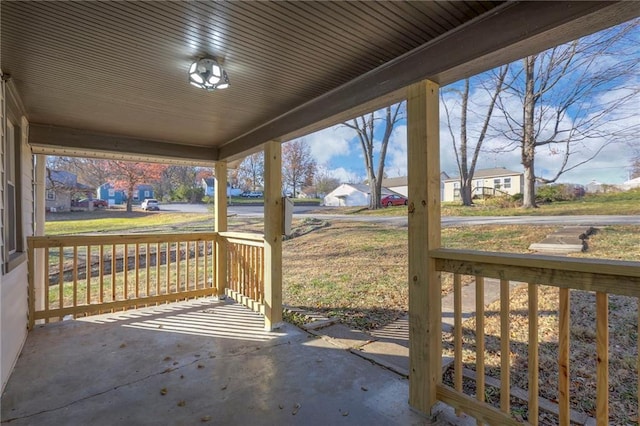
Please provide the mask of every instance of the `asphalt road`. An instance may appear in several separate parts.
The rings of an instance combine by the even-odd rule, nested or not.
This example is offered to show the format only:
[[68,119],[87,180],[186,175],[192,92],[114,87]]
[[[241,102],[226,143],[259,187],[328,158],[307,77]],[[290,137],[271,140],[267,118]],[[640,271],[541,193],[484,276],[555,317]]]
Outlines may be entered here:
[[[584,216],[511,216],[507,217],[487,216],[468,217],[454,216],[442,217],[442,226],[473,225],[511,224],[565,225],[588,225],[593,226],[616,225],[640,225],[640,215],[630,216],[582,215]],[[294,216],[298,218],[312,217],[316,218],[320,217],[328,219],[350,221],[381,223],[397,226],[407,226],[407,217],[399,217],[360,215],[352,215],[326,214],[320,213],[323,207],[315,206],[294,206]],[[227,207],[229,214],[241,217],[263,217],[263,206],[250,206],[240,205]],[[197,204],[164,204],[160,206],[162,211],[201,213],[206,213],[208,209],[207,205]],[[318,212],[313,214],[309,212]]]

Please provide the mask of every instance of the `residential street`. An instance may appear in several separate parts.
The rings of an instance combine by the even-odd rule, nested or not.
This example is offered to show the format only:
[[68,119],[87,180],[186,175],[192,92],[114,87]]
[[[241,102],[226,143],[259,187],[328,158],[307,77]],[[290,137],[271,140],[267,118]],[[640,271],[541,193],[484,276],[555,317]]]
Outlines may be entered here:
[[[512,224],[563,225],[589,225],[593,226],[614,225],[640,225],[640,215],[618,215],[614,216],[606,215],[573,215],[571,216],[484,216],[464,217],[460,216],[442,217],[442,226],[473,225]],[[294,218],[316,218],[321,217],[327,219],[350,221],[384,223],[397,226],[407,226],[407,217],[389,216],[322,214],[323,207],[317,206],[294,206]],[[263,206],[253,206],[239,205],[237,206],[229,206],[228,210],[230,215],[245,217],[261,217],[263,213]],[[208,209],[207,205],[199,204],[170,204],[161,206],[162,211],[201,213],[205,213]]]

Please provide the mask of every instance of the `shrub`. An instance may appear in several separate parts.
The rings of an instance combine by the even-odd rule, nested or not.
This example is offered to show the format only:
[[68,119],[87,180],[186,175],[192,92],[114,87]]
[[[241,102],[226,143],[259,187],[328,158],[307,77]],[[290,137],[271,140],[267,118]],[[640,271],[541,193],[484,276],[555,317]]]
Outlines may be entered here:
[[485,199],[485,206],[488,206],[502,208],[512,208],[516,207],[520,205],[520,203],[512,199],[512,195],[502,195]]
[[575,200],[579,194],[576,189],[576,185],[560,184],[556,184],[552,185],[545,185],[536,189],[536,202],[546,203]]

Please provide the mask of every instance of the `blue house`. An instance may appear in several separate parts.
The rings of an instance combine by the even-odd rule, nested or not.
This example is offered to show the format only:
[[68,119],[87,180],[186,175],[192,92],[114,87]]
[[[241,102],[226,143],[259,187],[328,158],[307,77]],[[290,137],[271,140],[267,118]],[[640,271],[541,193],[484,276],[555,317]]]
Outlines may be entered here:
[[109,205],[120,205],[124,203],[125,197],[124,191],[120,190],[116,190],[112,184],[108,183],[104,183],[98,187],[97,192],[97,198],[102,199],[107,201]]
[[204,195],[210,197],[214,196],[214,188],[215,182],[214,178],[204,178],[202,179],[201,180],[201,187],[202,187],[204,191]]
[[133,200],[141,202],[147,198],[154,198],[154,192],[152,186],[147,184],[140,184],[134,189],[133,196]]

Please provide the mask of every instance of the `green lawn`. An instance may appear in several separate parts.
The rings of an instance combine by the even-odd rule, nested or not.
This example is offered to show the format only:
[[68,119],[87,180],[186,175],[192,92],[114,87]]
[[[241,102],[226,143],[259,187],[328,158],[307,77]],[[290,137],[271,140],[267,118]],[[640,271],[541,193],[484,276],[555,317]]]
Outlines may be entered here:
[[[516,206],[513,202],[494,199],[486,201],[477,200],[473,206],[466,207],[456,202],[442,203],[442,216],[556,216],[579,215],[640,215],[640,189],[617,193],[588,195],[579,200],[544,204],[535,209],[525,209]],[[379,209],[371,211],[362,207],[340,207],[328,209],[322,211],[338,214],[351,214],[381,216],[401,216],[407,214],[407,206],[398,206]]]
[[184,213],[148,212],[139,211],[129,212],[121,210],[97,210],[92,212],[47,213],[45,225],[45,235],[54,235],[88,233],[109,233],[125,231],[136,231],[141,232],[145,230],[156,232],[162,231],[167,232],[182,232],[190,230],[213,231],[213,215],[209,213],[205,214]]

